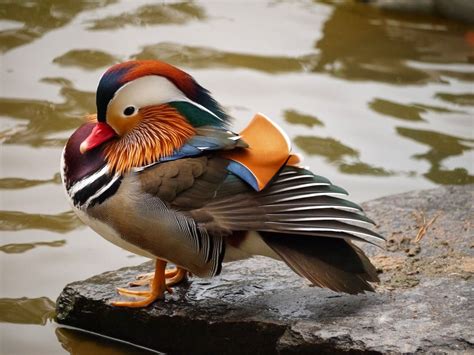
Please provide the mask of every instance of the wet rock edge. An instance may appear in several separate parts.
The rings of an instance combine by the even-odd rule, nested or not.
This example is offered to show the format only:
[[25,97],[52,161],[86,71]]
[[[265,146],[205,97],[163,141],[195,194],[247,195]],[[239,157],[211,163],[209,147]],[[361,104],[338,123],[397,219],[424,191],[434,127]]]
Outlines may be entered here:
[[[382,324],[377,330],[377,317],[388,309],[403,306],[414,309],[426,310],[430,303],[442,304],[454,297],[472,299],[473,293],[472,273],[459,274],[448,268],[437,274],[422,272],[416,275],[418,282],[414,284],[395,284],[390,282],[395,270],[381,270],[382,285],[378,289],[378,293],[358,296],[339,295],[330,291],[311,288],[280,265],[260,258],[226,267],[223,277],[210,280],[194,280],[177,288],[173,295],[145,310],[119,309],[108,305],[109,300],[117,298],[113,286],[122,285],[132,279],[135,274],[148,271],[152,264],[146,263],[137,267],[120,269],[67,285],[57,301],[57,322],[96,332],[169,353],[216,353],[223,354],[252,353],[256,354],[277,353],[285,354],[300,353],[385,353],[438,351],[445,352],[474,350],[473,320],[463,319],[462,314],[472,314],[473,308],[469,303],[459,301],[439,310],[439,314],[421,315],[424,323],[439,323],[437,328],[427,334],[419,323],[419,315],[395,315],[392,323]],[[377,228],[389,238],[408,235],[417,228],[407,216],[415,211],[422,211],[428,215],[441,211],[444,225],[450,220],[458,225],[472,219],[472,185],[457,187],[448,187],[391,196],[369,202],[363,205],[368,214],[381,224]],[[455,243],[452,248],[472,261],[472,237],[470,228],[464,228],[465,233],[449,226],[441,226],[441,237],[431,230],[430,240],[422,240],[421,252],[414,257],[429,258],[448,257],[433,246],[438,236],[442,243]],[[384,253],[367,247],[370,257],[404,257],[409,260],[409,248]],[[297,305],[306,310],[316,305],[317,310],[300,313]],[[208,290],[208,294],[199,294],[202,289]],[[254,268],[259,271],[248,273]]]

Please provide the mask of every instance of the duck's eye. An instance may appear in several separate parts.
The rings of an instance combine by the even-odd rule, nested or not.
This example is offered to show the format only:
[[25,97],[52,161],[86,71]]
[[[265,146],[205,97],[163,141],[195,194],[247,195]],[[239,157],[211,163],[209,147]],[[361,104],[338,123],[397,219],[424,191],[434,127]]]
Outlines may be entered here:
[[136,109],[134,106],[129,106],[125,108],[123,112],[124,115],[127,116],[133,115],[135,113]]

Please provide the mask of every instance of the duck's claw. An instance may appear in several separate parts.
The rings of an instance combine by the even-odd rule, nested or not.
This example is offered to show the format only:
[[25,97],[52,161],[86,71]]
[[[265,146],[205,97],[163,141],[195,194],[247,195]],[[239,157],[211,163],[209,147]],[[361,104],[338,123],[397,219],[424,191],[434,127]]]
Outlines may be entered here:
[[135,277],[135,281],[133,281],[129,282],[129,286],[133,287],[140,286],[148,285],[152,280],[154,276],[155,273],[154,272],[150,272],[150,273],[139,274]]
[[112,305],[122,307],[126,307],[139,308],[146,307],[155,301],[159,299],[163,299],[165,291],[170,291],[166,283],[166,276],[165,272],[166,266],[166,262],[158,259],[157,258],[156,263],[155,272],[152,279],[150,283],[150,290],[136,290],[138,291],[119,288],[116,290],[122,295],[126,296],[143,297],[144,299],[137,301],[115,301],[111,302]]
[[[180,276],[179,280],[175,282],[175,278],[177,274],[181,275],[182,272],[186,273],[187,272],[186,271],[180,268],[174,267],[176,268],[167,269],[165,272],[165,277],[167,280],[167,285],[171,286],[176,284],[182,281],[186,276],[186,274],[184,276]],[[142,286],[150,284],[153,279],[154,275],[154,271],[153,273],[140,274],[136,276],[136,280],[129,283],[129,286],[134,287],[138,286]],[[168,279],[172,279],[173,281],[170,285],[168,282]]]
[[134,281],[129,282],[129,286],[133,287],[136,286],[142,286],[150,284],[154,277],[155,272],[149,272],[151,273],[140,274],[135,277],[137,279]]
[[131,290],[123,288],[116,288],[117,292],[121,295],[126,296],[132,296],[145,297],[150,295],[152,291],[148,290]]
[[179,267],[166,270],[166,262],[157,259],[154,273],[141,274],[137,276],[137,280],[130,282],[129,286],[141,286],[149,284],[150,286],[150,290],[132,290],[124,288],[117,288],[118,293],[123,296],[139,297],[144,299],[137,301],[114,301],[110,303],[115,306],[139,308],[148,306],[156,300],[159,299],[163,299],[165,291],[171,293],[173,292],[170,287],[181,282],[187,278],[188,272],[185,270]]
[[161,294],[154,294],[150,293],[150,295],[139,301],[114,301],[110,303],[114,306],[124,307],[137,308],[141,308],[149,306],[150,304],[159,299],[163,299],[165,295]]
[[151,278],[147,279],[140,279],[133,281],[129,282],[129,286],[132,287],[142,286],[147,285],[150,283],[153,278],[153,275]]

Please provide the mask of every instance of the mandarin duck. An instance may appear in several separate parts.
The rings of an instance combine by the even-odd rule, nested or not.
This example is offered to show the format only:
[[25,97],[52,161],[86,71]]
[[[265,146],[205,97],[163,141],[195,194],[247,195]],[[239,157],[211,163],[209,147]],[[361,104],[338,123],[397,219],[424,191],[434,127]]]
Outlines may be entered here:
[[[347,191],[334,185],[327,179],[299,166],[300,158],[290,151],[290,141],[280,127],[262,114],[257,114],[239,135],[230,130],[230,118],[212,96],[187,73],[169,64],[151,59],[116,64],[106,71],[100,80],[96,95],[97,112],[72,134],[63,150],[61,171],[63,184],[74,211],[82,221],[109,241],[131,252],[155,260],[155,272],[141,276],[130,285],[149,285],[148,291],[117,288],[120,295],[139,297],[133,300],[112,302],[114,306],[145,307],[163,297],[165,292],[191,274],[200,277],[211,277],[219,274],[223,263],[259,255],[283,261],[295,272],[317,286],[352,294],[373,290],[372,282],[378,282],[376,270],[363,252],[353,241],[361,241],[377,244],[385,239],[370,229],[372,222],[357,204],[341,197]],[[166,269],[167,263],[175,264],[176,268]]]

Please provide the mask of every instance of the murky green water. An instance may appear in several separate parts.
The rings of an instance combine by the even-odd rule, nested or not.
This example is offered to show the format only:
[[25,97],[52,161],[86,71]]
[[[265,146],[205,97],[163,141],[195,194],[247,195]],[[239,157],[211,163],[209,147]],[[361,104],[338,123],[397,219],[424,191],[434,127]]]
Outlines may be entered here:
[[101,73],[113,62],[135,58],[159,58],[184,68],[213,93],[235,118],[235,125],[239,130],[259,110],[274,119],[290,134],[296,150],[305,154],[307,166],[350,191],[357,202],[385,195],[444,184],[474,183],[474,91],[474,59],[473,28],[437,18],[386,13],[360,5],[302,1],[234,2],[217,1],[161,5],[151,1],[78,0],[4,1],[0,3],[0,48],[2,52],[0,74],[1,153],[0,210],[0,354],[86,354],[95,353],[122,354],[135,352],[129,347],[57,327],[52,322],[54,301],[66,283],[122,266],[141,263],[143,259],[112,246],[81,224],[70,211],[63,194],[58,173],[62,145],[85,113],[94,112],[94,91]]

